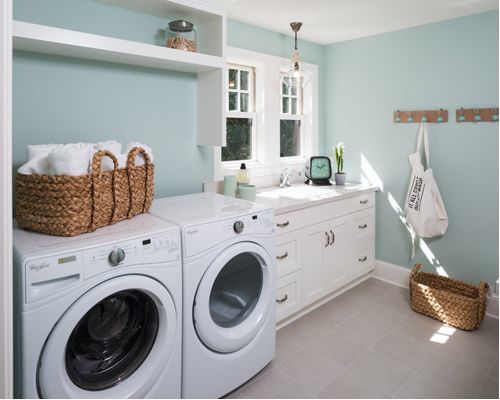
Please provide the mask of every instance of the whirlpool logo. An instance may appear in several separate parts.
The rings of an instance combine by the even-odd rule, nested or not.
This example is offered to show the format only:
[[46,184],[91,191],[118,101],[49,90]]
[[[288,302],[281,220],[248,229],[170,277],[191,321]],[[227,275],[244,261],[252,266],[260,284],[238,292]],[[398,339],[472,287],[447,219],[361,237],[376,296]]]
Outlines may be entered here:
[[28,267],[31,271],[39,272],[41,270],[49,267],[50,265],[50,264],[45,262],[43,263],[33,264]]

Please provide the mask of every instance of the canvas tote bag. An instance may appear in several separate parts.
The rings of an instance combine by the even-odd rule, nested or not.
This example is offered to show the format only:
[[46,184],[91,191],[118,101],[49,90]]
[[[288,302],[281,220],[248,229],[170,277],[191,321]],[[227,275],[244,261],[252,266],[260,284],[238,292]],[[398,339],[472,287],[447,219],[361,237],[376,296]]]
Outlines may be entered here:
[[[417,138],[417,147],[416,152],[409,155],[409,160],[412,171],[407,195],[404,207],[404,211],[407,222],[413,229],[415,234],[412,235],[412,260],[415,256],[415,249],[416,235],[426,238],[443,235],[446,231],[448,226],[448,217],[438,188],[434,178],[432,169],[429,166],[429,146],[427,128],[426,123],[421,123],[419,127]],[[424,146],[424,153],[426,160],[427,169],[422,165],[420,150],[423,142]]]

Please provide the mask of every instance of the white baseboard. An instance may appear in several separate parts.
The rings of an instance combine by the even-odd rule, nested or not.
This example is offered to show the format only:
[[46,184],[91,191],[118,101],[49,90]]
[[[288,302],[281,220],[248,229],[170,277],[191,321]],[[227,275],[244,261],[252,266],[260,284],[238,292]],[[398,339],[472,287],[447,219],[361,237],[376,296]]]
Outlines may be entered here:
[[[403,267],[380,260],[375,260],[375,268],[372,272],[372,277],[398,286],[408,288],[409,284],[409,280],[411,269]],[[499,317],[499,299],[497,296],[487,295],[487,310],[486,314],[491,317],[498,319]]]

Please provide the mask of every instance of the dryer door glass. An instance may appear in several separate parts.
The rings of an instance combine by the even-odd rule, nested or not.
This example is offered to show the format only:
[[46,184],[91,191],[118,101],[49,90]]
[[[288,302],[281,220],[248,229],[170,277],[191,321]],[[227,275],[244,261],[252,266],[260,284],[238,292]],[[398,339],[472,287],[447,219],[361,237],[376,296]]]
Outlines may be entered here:
[[204,344],[208,348],[219,353],[229,353],[234,352],[248,345],[256,336],[266,321],[274,318],[275,285],[276,281],[273,261],[265,248],[253,242],[241,242],[232,245],[219,253],[208,266],[200,280],[192,306],[193,326],[199,338]]
[[158,332],[159,318],[157,307],[153,299],[144,292],[137,290],[123,290],[105,298],[89,310],[78,323],[71,333],[66,346],[65,357],[66,370],[69,377],[75,385],[85,390],[92,391],[104,390],[114,386],[126,379],[136,371],[147,357],[153,347]]
[[259,299],[262,289],[263,274],[262,273],[262,265],[254,254],[246,252],[234,257],[222,268],[214,282],[210,295],[209,304],[211,317],[218,326],[225,328],[231,328],[243,322],[252,312]]

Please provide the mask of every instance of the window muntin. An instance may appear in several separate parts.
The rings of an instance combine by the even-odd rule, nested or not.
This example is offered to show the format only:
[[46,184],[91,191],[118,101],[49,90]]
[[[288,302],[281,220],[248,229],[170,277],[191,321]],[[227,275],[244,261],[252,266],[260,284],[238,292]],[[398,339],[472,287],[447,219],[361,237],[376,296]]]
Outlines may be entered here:
[[226,162],[247,161],[255,159],[255,130],[256,120],[254,110],[254,100],[255,96],[254,91],[254,77],[255,73],[253,68],[239,65],[229,64],[227,71],[227,104],[226,123],[227,137],[226,146],[221,149],[221,161]]

